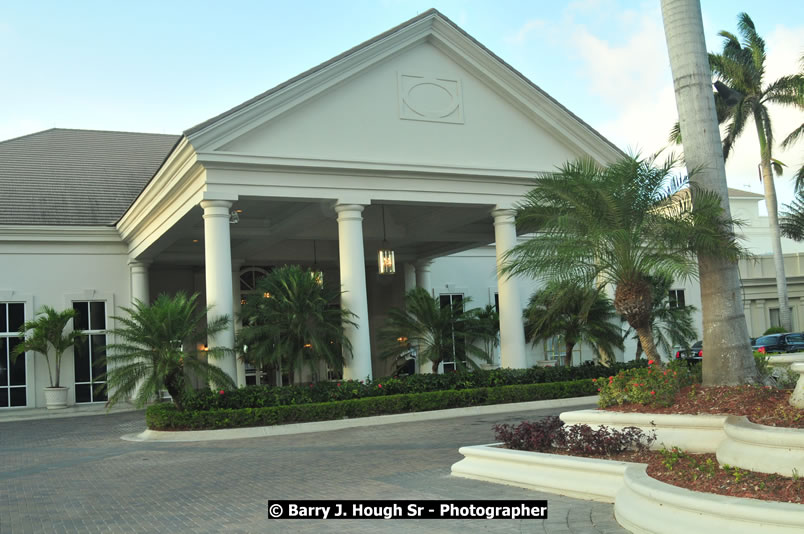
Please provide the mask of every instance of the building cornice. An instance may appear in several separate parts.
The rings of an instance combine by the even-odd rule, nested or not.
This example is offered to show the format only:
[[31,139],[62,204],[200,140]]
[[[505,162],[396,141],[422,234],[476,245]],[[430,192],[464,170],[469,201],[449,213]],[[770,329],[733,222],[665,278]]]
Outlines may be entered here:
[[0,242],[48,242],[69,243],[82,242],[105,243],[121,243],[122,239],[116,227],[80,226],[17,225],[0,225]]

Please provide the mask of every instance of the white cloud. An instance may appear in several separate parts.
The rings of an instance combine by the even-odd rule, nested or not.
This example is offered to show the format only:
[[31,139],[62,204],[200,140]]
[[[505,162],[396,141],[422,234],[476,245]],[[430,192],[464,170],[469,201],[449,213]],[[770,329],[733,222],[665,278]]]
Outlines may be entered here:
[[538,19],[533,19],[525,22],[525,24],[515,33],[506,37],[505,39],[508,43],[521,46],[527,43],[528,35],[535,30],[544,28],[545,24],[545,21]]

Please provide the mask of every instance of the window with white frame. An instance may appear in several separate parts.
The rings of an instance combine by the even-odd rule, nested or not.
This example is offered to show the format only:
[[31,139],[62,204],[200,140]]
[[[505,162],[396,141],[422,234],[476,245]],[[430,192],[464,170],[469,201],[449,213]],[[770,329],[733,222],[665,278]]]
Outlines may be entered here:
[[[453,341],[452,345],[453,349],[452,354],[450,358],[445,357],[440,364],[441,372],[444,373],[457,370],[456,361],[466,362],[466,352],[465,341],[462,336],[458,335],[453,331]],[[459,306],[462,310],[463,302],[463,294],[440,294],[439,297],[440,306],[443,308],[449,306]]]
[[19,331],[25,320],[25,302],[0,302],[0,408],[23,407],[27,405],[26,364],[26,357],[22,354],[12,364],[12,353],[14,349],[22,340]]
[[[561,336],[555,336],[545,340],[544,342],[545,360],[556,360],[560,365],[564,365],[566,354],[566,344]],[[582,344],[576,343],[573,348],[571,365],[575,364],[577,354],[578,365],[582,362]]]
[[76,403],[83,403],[104,402],[108,399],[105,378],[106,369],[105,350],[107,341],[105,332],[107,320],[106,309],[106,301],[90,300],[88,301],[73,301],[73,309],[77,312],[73,326],[74,330],[80,330],[83,334],[76,342],[74,346],[75,396]]
[[[781,327],[780,308],[769,308],[770,327]],[[796,322],[795,320],[795,313],[793,308],[789,308],[791,315],[791,320],[795,326]]]
[[669,290],[669,308],[685,308],[685,291],[682,289]]

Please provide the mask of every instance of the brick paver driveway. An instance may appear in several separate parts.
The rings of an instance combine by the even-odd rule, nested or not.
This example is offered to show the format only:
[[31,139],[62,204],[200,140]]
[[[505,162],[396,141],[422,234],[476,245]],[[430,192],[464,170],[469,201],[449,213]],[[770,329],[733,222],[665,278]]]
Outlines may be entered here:
[[[56,532],[446,532],[518,532],[557,533],[626,532],[615,523],[611,505],[584,501],[449,476],[450,466],[461,458],[456,449],[463,445],[487,443],[493,440],[492,424],[544,416],[561,410],[547,410],[380,426],[319,433],[229,441],[193,443],[126,442],[119,436],[144,430],[143,412],[72,418],[0,423],[0,533]],[[550,517],[546,520],[281,520],[267,520],[266,501],[270,499],[548,499]]]

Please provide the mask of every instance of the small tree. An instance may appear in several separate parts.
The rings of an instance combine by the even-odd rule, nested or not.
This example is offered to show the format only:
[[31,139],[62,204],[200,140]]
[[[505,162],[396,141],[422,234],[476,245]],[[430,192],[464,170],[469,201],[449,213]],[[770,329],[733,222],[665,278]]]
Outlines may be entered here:
[[61,363],[64,352],[73,345],[82,334],[80,331],[72,331],[65,334],[64,331],[68,324],[77,314],[76,310],[68,309],[58,312],[50,306],[43,306],[33,320],[25,322],[20,328],[20,337],[24,338],[14,349],[12,353],[13,360],[29,351],[43,356],[46,360],[51,388],[60,388],[60,379]]
[[[668,354],[672,352],[672,347],[678,345],[687,348],[697,339],[698,334],[694,326],[692,315],[696,310],[695,306],[687,305],[683,307],[671,306],[669,292],[673,282],[671,278],[664,276],[654,276],[650,278],[653,288],[653,308],[651,314],[651,326],[656,346],[661,352]],[[634,334],[637,344],[635,359],[640,359],[642,352],[642,347],[638,337]],[[626,337],[634,332],[630,327],[626,333]]]
[[256,293],[246,297],[240,313],[243,324],[236,342],[243,359],[258,367],[271,365],[288,370],[296,378],[305,366],[313,371],[322,362],[332,369],[342,369],[346,356],[352,355],[352,345],[345,333],[344,325],[354,325],[353,313],[340,307],[340,290],[326,285],[312,272],[295,265],[276,268],[257,283]]
[[[407,342],[418,348],[417,354],[420,361],[432,361],[432,373],[437,373],[440,362],[454,360],[457,368],[479,367],[473,358],[489,363],[492,361],[489,351],[475,344],[477,341],[487,347],[492,346],[497,333],[488,323],[489,318],[482,318],[480,309],[463,310],[463,305],[471,301],[468,299],[443,306],[424,289],[417,288],[406,294],[404,309],[394,308],[389,311],[385,325],[380,332],[381,357],[396,358],[408,350]],[[465,351],[466,359],[459,357]]]
[[117,338],[118,342],[107,346],[107,384],[111,393],[106,406],[111,407],[122,399],[129,397],[136,391],[135,404],[140,407],[163,390],[167,390],[177,408],[182,411],[182,394],[191,388],[187,374],[208,379],[215,387],[234,388],[234,381],[222,370],[206,360],[220,358],[232,353],[231,349],[223,347],[205,347],[209,338],[225,330],[231,318],[224,316],[207,325],[206,320],[209,309],[197,305],[198,293],[188,297],[183,291],[172,297],[162,293],[150,306],[136,299],[131,308],[120,307],[128,315],[112,317],[123,326],[106,332]]
[[690,185],[695,203],[692,208],[678,196],[688,184],[687,179],[673,179],[671,174],[676,162],[669,160],[660,166],[654,166],[654,160],[626,156],[604,168],[589,159],[564,164],[557,172],[541,174],[517,211],[517,227],[533,236],[508,251],[501,273],[505,275],[525,274],[548,280],[570,281],[583,284],[611,284],[615,287],[614,306],[636,332],[648,357],[660,360],[651,331],[652,289],[649,276],[660,274],[687,280],[697,274],[696,253],[735,260],[741,251],[732,229],[733,221],[725,215],[717,194]]
[[618,318],[610,300],[597,289],[583,286],[570,282],[556,282],[549,282],[546,287],[532,295],[524,312],[526,339],[534,345],[541,341],[555,337],[562,339],[566,346],[564,365],[571,366],[573,348],[580,343],[586,343],[594,348],[596,352],[612,355],[614,348],[622,349],[622,338],[619,326],[613,322]]

